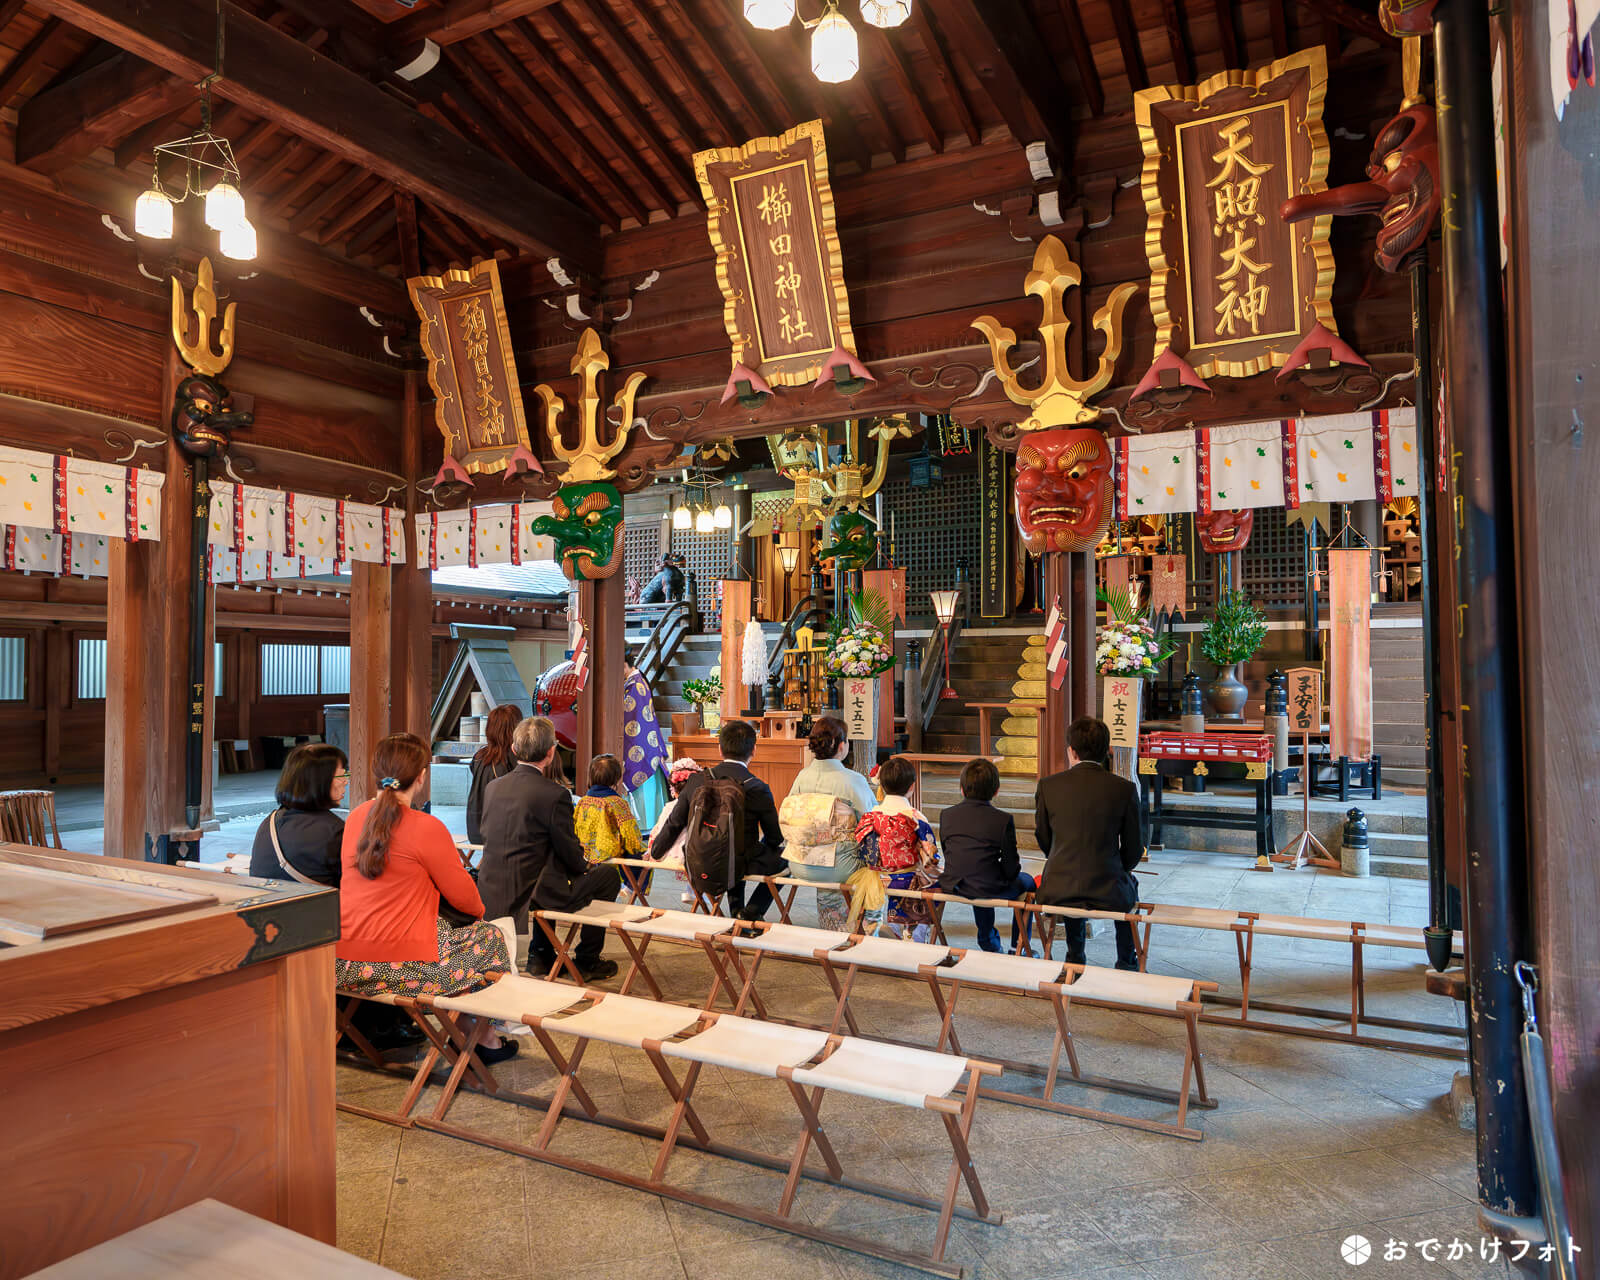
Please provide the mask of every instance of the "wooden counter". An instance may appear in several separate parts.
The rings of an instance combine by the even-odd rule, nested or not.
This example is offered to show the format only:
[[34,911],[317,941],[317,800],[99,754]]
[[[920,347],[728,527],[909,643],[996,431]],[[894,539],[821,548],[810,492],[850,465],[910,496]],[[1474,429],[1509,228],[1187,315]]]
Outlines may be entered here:
[[[782,804],[797,774],[811,761],[806,740],[801,738],[759,737],[749,767],[751,771],[769,785],[777,803]],[[673,734],[670,744],[670,759],[689,756],[708,769],[718,763],[721,757],[717,734],[696,732]]]
[[329,1244],[335,1240],[335,1135],[333,1039],[333,944],[338,932],[337,894],[331,890],[0,843],[0,1090],[0,1127],[7,1151],[0,1175],[0,1278],[20,1277],[209,1196]]

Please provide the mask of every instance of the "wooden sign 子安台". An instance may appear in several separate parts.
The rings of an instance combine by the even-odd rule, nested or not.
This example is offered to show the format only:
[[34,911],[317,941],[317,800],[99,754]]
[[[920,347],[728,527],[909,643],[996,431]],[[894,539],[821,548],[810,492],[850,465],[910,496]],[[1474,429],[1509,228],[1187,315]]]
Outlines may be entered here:
[[1289,729],[1294,733],[1318,733],[1322,727],[1322,679],[1320,669],[1315,667],[1292,668],[1287,672]]

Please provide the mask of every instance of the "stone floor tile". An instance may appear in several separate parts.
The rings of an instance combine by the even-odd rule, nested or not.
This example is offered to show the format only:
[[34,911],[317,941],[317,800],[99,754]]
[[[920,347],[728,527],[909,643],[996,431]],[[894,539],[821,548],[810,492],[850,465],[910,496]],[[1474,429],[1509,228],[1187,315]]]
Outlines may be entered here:
[[521,1179],[513,1171],[484,1158],[498,1154],[457,1140],[428,1135],[453,1146],[460,1154],[452,1161],[431,1143],[421,1144],[409,1162],[403,1140],[400,1173],[395,1177],[380,1262],[416,1280],[522,1280],[531,1275]]
[[659,1197],[586,1180],[580,1204],[545,1179],[523,1179],[525,1218],[531,1268],[538,1274],[562,1275],[574,1267],[676,1252],[676,1242]]
[[711,1248],[684,1248],[680,1255],[686,1280],[749,1280],[754,1275],[764,1280],[835,1280],[839,1273],[829,1249],[820,1243],[806,1240],[771,1238]]
[[1328,1229],[1338,1224],[1346,1215],[1324,1197],[1319,1189],[1282,1163],[1199,1175],[1185,1179],[1184,1186],[1207,1203],[1229,1228],[1232,1241],[1252,1242]]
[[[933,1214],[919,1214],[915,1216],[880,1218],[858,1232],[853,1226],[847,1229],[881,1244],[911,1253],[927,1254],[932,1250],[936,1221]],[[926,1272],[878,1258],[829,1245],[827,1251],[842,1280],[927,1280]],[[959,1230],[953,1225],[947,1241],[944,1261],[963,1266],[970,1277],[988,1276],[979,1257]],[[977,1231],[1002,1231],[1005,1227],[974,1224]]]
[[534,1274],[535,1280],[683,1280],[684,1273],[680,1257],[675,1250],[636,1258],[548,1270],[542,1270],[536,1261]]
[[1106,1235],[1128,1260],[1140,1262],[1217,1249],[1235,1238],[1233,1229],[1218,1216],[1214,1209],[1179,1182],[1166,1182],[1122,1188],[1114,1194],[1092,1194],[1078,1198],[1073,1211]]
[[374,1262],[380,1258],[393,1178],[393,1168],[350,1170],[341,1165],[337,1185],[337,1228],[336,1247]]
[[1126,1263],[1132,1260],[1124,1244],[1109,1237],[1090,1220],[1081,1202],[1067,1201],[1059,1197],[1048,1197],[1020,1204],[1008,1210],[1005,1223],[999,1226],[962,1222],[956,1228],[978,1258],[977,1273],[985,1280],[1037,1280],[1041,1277]]
[[[1497,1257],[1489,1248],[1490,1258],[1482,1257],[1487,1241],[1478,1223],[1476,1203],[1463,1203],[1455,1208],[1399,1218],[1388,1218],[1372,1222],[1371,1227],[1386,1241],[1391,1238],[1408,1242],[1408,1258],[1427,1266],[1432,1277],[1446,1274],[1468,1280],[1485,1280],[1521,1275],[1510,1259],[1510,1251],[1502,1247]],[[1450,1258],[1451,1245],[1457,1241],[1464,1247],[1460,1258]],[[1440,1244],[1421,1251],[1416,1247],[1434,1239]]]
[[1144,1280],[1301,1280],[1301,1274],[1297,1269],[1287,1265],[1263,1245],[1240,1244],[1206,1253],[1147,1262],[1143,1264]]
[[[781,1233],[772,1228],[664,1197],[663,1202],[679,1253],[729,1248],[754,1241],[780,1238]],[[746,1169],[739,1176],[719,1185],[714,1192],[717,1197],[741,1204],[776,1209],[781,1191],[781,1176],[761,1169]],[[686,1256],[684,1269],[689,1270]]]
[[401,1127],[341,1112],[337,1114],[337,1169],[341,1180],[348,1174],[380,1171],[392,1176],[397,1162],[402,1131]]
[[1316,1187],[1320,1195],[1350,1219],[1366,1221],[1382,1216],[1400,1216],[1459,1205],[1463,1198],[1448,1188],[1419,1174],[1381,1151],[1365,1150],[1320,1157],[1314,1160],[1286,1162],[1288,1168]]
[[1476,1164],[1473,1150],[1461,1144],[1445,1146],[1432,1142],[1425,1142],[1378,1148],[1386,1154],[1419,1173],[1432,1179],[1465,1198],[1475,1200],[1477,1196],[1477,1181]]

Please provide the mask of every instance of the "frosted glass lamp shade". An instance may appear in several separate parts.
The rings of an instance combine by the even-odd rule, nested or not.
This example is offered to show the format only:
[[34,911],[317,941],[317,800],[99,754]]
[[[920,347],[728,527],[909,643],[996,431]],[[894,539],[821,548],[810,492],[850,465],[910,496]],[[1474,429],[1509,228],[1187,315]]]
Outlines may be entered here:
[[872,25],[882,28],[891,28],[899,26],[908,19],[912,6],[912,0],[861,0],[860,10],[863,20]]
[[715,519],[712,512],[708,509],[702,508],[695,516],[694,526],[697,534],[711,534],[715,528]]
[[254,260],[257,252],[257,237],[253,225],[246,219],[241,219],[239,223],[223,229],[219,237],[219,245],[223,255],[233,260],[244,261]]
[[936,616],[942,626],[948,626],[953,623],[959,594],[958,590],[936,590],[929,593]]
[[792,546],[780,546],[778,550],[778,558],[783,571],[787,575],[793,574],[798,562],[799,548]]
[[686,531],[693,526],[693,516],[689,508],[684,505],[680,505],[673,511],[672,525],[675,530]]
[[225,180],[217,183],[207,191],[205,199],[205,222],[209,228],[221,232],[246,222],[247,217],[244,199],[236,187]]
[[831,84],[850,80],[859,69],[859,50],[857,36],[851,24],[834,8],[830,7],[816,25],[812,38],[812,68],[818,79]]
[[138,235],[153,239],[169,239],[173,235],[174,221],[171,201],[164,193],[153,188],[141,194],[137,199],[134,212],[134,227]]
[[714,512],[714,524],[717,529],[731,529],[733,522],[733,515],[731,509],[725,504],[719,504]]
[[757,28],[773,30],[781,29],[793,20],[796,11],[795,0],[744,0],[743,10],[746,20]]

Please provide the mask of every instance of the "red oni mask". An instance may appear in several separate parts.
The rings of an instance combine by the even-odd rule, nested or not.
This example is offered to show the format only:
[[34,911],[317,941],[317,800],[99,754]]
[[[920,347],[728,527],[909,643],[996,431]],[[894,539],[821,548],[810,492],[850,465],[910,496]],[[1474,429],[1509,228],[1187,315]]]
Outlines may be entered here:
[[1017,451],[1015,488],[1017,524],[1029,553],[1092,551],[1105,535],[1111,515],[1112,453],[1106,437],[1095,428],[1058,428],[1025,435]]
[[1253,526],[1253,509],[1217,509],[1208,514],[1198,513],[1196,519],[1201,545],[1204,551],[1215,554],[1242,550],[1249,540]]

